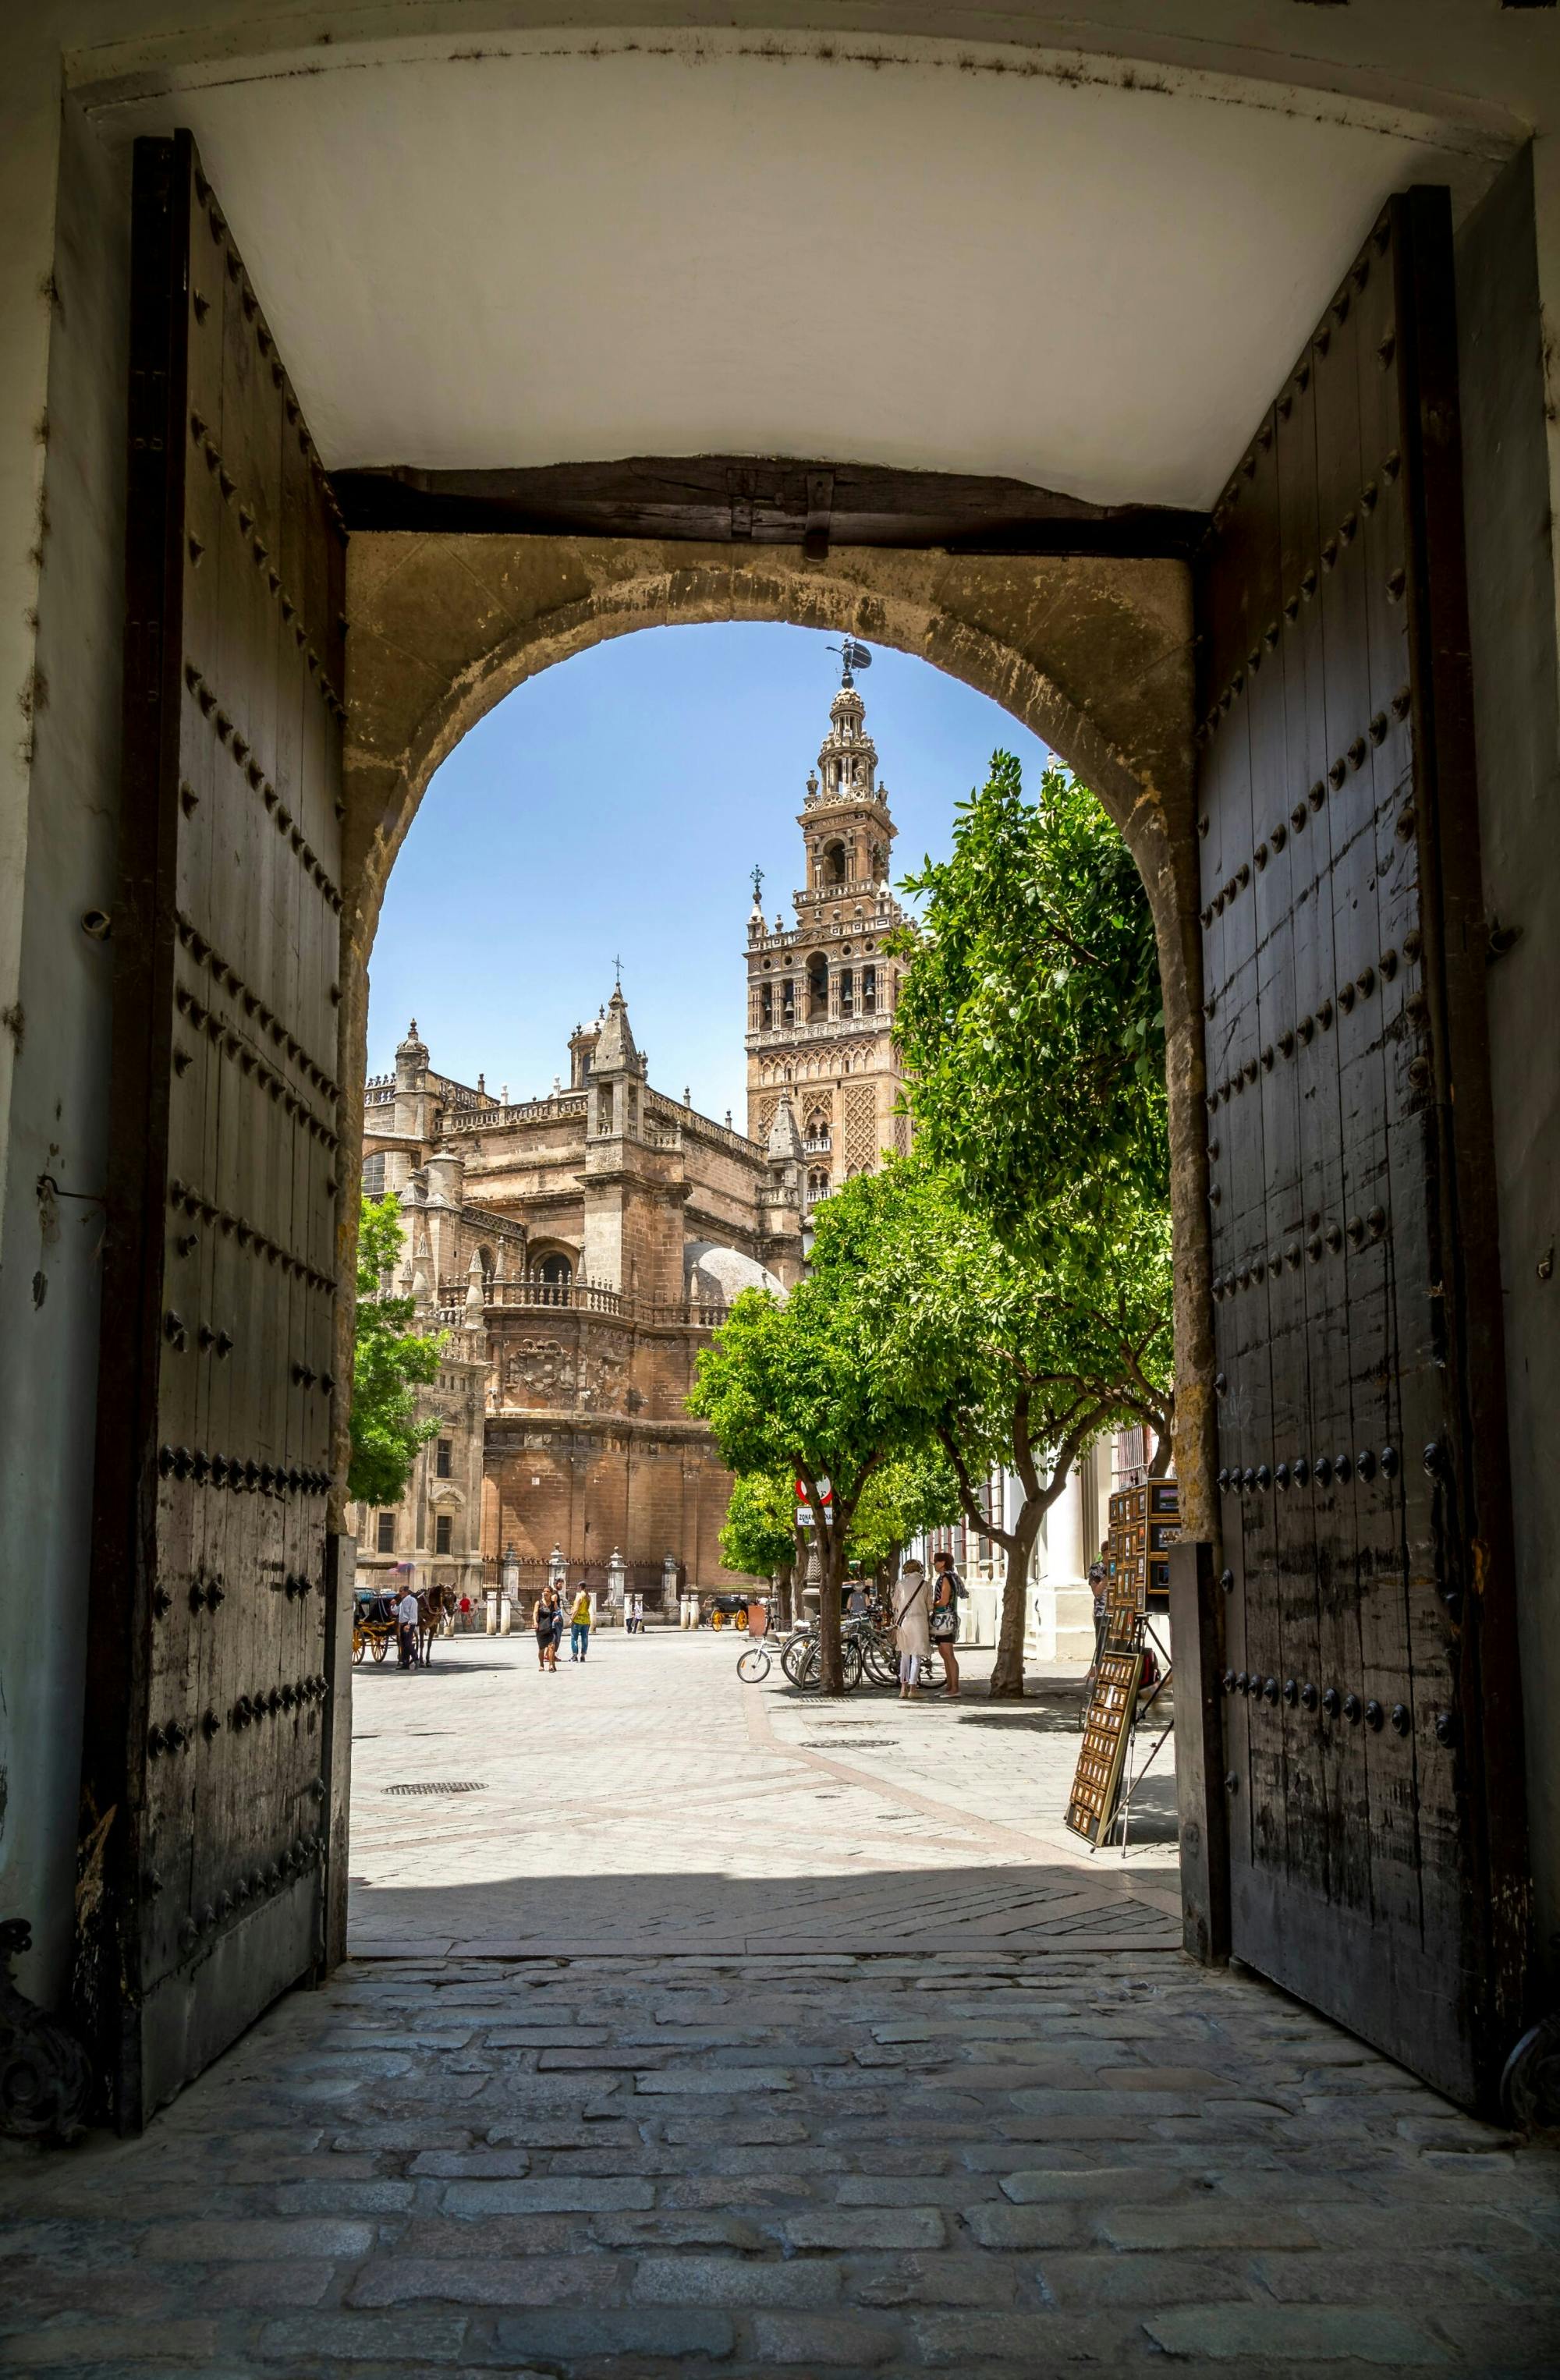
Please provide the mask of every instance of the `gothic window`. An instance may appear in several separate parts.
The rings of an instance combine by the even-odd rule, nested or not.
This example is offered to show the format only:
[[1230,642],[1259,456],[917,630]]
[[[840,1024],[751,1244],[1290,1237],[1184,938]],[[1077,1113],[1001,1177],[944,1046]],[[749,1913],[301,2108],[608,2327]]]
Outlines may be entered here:
[[453,1442],[442,1437],[437,1442],[436,1452],[435,1475],[443,1480],[452,1477]]
[[848,967],[841,971],[839,978],[840,1002],[840,1013],[843,1017],[854,1014],[854,971]]
[[832,886],[843,884],[846,880],[846,855],[844,844],[836,840],[825,846],[823,856],[823,860],[824,882]]
[[812,1167],[808,1172],[808,1194],[810,1204],[825,1198],[830,1195],[831,1176],[827,1167]]
[[376,1530],[376,1550],[381,1554],[393,1552],[395,1548],[396,1515],[393,1511],[380,1511],[377,1516]]
[[814,1108],[808,1116],[805,1134],[808,1148],[827,1148],[830,1144],[830,1131],[829,1119],[820,1108]]
[[861,975],[861,1005],[863,1014],[874,1014],[876,1009],[876,966],[864,966]]
[[760,998],[760,1019],[761,1026],[766,1028],[772,1026],[774,1019],[774,1002],[772,986],[765,984],[762,989]]
[[828,976],[826,960],[821,953],[809,959],[808,965],[809,1020],[826,1018],[828,1011]]
[[435,1515],[435,1536],[434,1553],[448,1555],[452,1550],[453,1518],[448,1512]]
[[364,1196],[375,1198],[383,1196],[384,1188],[385,1156],[383,1150],[364,1158],[361,1186]]

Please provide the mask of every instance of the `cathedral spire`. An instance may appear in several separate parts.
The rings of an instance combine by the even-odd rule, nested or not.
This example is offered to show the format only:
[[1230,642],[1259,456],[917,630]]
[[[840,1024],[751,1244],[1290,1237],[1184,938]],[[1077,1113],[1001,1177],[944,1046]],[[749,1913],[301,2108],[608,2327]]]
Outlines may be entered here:
[[626,1070],[635,1072],[642,1071],[641,1060],[634,1040],[620,981],[616,981],[608,1003],[591,1060],[592,1073],[602,1075]]

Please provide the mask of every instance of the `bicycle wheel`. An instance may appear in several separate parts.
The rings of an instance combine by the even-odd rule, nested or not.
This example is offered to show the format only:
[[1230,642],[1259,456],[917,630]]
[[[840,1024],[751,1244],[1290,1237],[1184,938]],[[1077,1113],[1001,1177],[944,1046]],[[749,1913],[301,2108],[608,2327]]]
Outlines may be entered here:
[[862,1645],[862,1661],[864,1673],[870,1682],[880,1686],[896,1686],[898,1682],[897,1652],[893,1644],[881,1636],[873,1636]]
[[920,1671],[919,1685],[922,1691],[932,1693],[942,1691],[946,1685],[946,1674],[937,1652],[934,1647],[932,1652],[922,1659]]
[[768,1675],[771,1665],[770,1656],[762,1645],[755,1644],[747,1647],[739,1658],[737,1667],[739,1679],[745,1683],[759,1683]]
[[[814,1642],[809,1648],[796,1682],[803,1692],[815,1692],[821,1688],[822,1668],[821,1647]],[[850,1692],[859,1683],[862,1672],[859,1646],[848,1641],[842,1647],[842,1673],[844,1689]]]
[[801,1669],[810,1653],[816,1653],[816,1640],[804,1634],[789,1639],[782,1651],[781,1659],[784,1673],[793,1685],[799,1684]]

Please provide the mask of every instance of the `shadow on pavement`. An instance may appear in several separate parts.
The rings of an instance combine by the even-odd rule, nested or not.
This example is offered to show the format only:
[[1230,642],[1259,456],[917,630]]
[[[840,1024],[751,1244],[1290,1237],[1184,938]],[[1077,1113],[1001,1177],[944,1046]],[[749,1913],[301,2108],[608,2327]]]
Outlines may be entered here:
[[[355,1876],[350,1890],[349,1952],[370,1956],[467,1950],[476,1954],[657,1950],[699,1951],[963,1949],[979,1956],[991,1951],[1178,1947],[1180,1924],[1162,1903],[1176,1889],[1174,1860],[1136,1866],[1105,1851],[1089,1867],[1046,1863],[838,1870],[835,1875],[787,1875],[778,1849],[774,1873],[750,1877],[698,1873],[517,1876],[428,1888],[377,1885]],[[438,1804],[423,1800],[408,1805],[424,1826],[434,1817]]]

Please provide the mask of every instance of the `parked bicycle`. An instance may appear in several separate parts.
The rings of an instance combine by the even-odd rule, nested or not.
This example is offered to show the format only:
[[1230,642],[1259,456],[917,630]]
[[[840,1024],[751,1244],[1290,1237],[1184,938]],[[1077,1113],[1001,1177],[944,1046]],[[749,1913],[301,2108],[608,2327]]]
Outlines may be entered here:
[[[849,1692],[864,1681],[880,1686],[896,1686],[898,1680],[898,1652],[894,1632],[870,1618],[846,1619],[841,1627],[843,1685]],[[781,1665],[786,1679],[801,1692],[817,1691],[822,1682],[822,1653],[819,1623],[815,1621],[794,1629],[778,1649]],[[750,1643],[738,1659],[737,1674],[744,1682],[757,1684],[768,1676],[774,1660],[768,1645]],[[947,1682],[936,1650],[922,1664],[920,1682],[924,1690],[936,1692]]]

